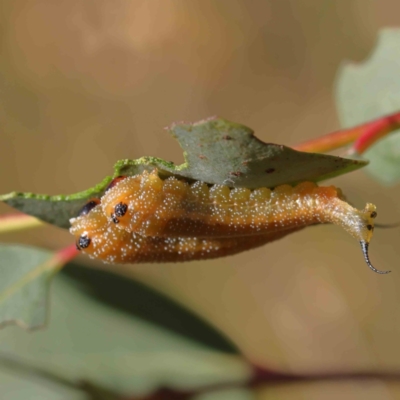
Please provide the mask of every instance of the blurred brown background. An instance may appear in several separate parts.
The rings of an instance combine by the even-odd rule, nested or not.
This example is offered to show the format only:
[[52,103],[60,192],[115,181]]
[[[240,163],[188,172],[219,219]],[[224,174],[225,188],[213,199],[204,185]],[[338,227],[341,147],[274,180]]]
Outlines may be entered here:
[[[339,128],[333,96],[335,73],[343,59],[363,60],[373,48],[379,27],[400,25],[400,4],[394,0],[369,1],[273,0],[266,1],[226,0],[126,0],[12,1],[1,0],[0,5],[1,48],[0,69],[0,148],[1,192],[28,191],[55,194],[81,191],[110,175],[115,160],[151,155],[182,163],[182,151],[162,128],[176,121],[196,121],[214,114],[250,126],[262,140],[290,145]],[[365,265],[357,243],[335,226],[314,227],[255,251],[211,262],[196,262],[177,265],[124,266],[119,271],[147,282],[184,303],[230,337],[249,359],[265,366],[289,371],[400,370],[400,332],[399,291],[395,289],[400,283],[398,229],[376,232],[371,248],[371,257],[377,268],[394,270],[388,277],[372,274]],[[383,188],[361,171],[334,181],[359,208],[367,201],[378,205],[380,222],[400,220],[399,188]],[[51,248],[59,248],[72,242],[69,233],[50,226],[37,231],[11,235],[2,240],[30,243]],[[396,386],[371,385],[362,398],[386,398]],[[356,389],[347,386],[340,389],[342,394]],[[0,212],[9,212],[10,208],[1,205]]]

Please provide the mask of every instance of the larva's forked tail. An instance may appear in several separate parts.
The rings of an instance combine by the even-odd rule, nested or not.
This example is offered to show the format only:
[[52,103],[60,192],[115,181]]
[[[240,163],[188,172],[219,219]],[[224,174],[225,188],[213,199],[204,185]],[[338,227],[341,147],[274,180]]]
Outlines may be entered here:
[[328,221],[342,227],[355,238],[359,241],[364,257],[366,263],[371,270],[379,274],[386,274],[392,271],[384,271],[376,269],[372,264],[369,258],[368,249],[369,251],[369,244],[372,238],[375,224],[373,220],[377,217],[376,206],[368,202],[363,210],[358,210],[354,208],[349,204],[337,198],[331,201],[328,206],[324,208],[326,211],[326,216]]
[[360,241],[360,243],[364,257],[366,263],[371,270],[376,273],[381,274],[387,274],[391,272],[391,271],[388,270],[386,271],[379,270],[374,267],[371,263],[369,257],[368,251],[369,247],[369,243],[365,241]]

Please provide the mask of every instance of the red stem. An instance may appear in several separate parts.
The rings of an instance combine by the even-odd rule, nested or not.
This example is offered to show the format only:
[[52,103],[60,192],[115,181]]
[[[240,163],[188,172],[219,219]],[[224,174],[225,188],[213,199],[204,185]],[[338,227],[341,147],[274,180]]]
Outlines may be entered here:
[[56,252],[55,256],[54,257],[54,264],[58,265],[61,267],[63,266],[76,257],[79,253],[77,249],[75,244],[74,244],[60,250]]
[[321,137],[307,141],[292,147],[298,151],[322,153],[334,150],[349,144],[353,143],[349,153],[362,154],[376,142],[385,136],[400,128],[400,112],[396,112],[396,113],[385,116],[355,127],[330,133]]

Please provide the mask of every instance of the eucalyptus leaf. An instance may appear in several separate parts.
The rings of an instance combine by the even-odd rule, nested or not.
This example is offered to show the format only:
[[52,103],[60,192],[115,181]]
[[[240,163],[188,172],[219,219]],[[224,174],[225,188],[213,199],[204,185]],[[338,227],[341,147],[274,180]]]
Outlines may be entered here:
[[0,244],[0,271],[1,275],[0,284],[0,325],[12,324],[16,324],[24,328],[31,329],[37,328],[43,326],[46,321],[48,296],[50,281],[54,273],[54,266],[51,261],[54,255],[51,252],[35,248],[18,245],[8,245]]
[[69,279],[58,274],[53,281],[52,317],[47,329],[32,335],[14,327],[0,331],[0,367],[4,358],[25,365],[35,366],[41,371],[50,373],[72,383],[86,381],[110,391],[133,398],[148,395],[162,388],[167,388],[181,392],[191,391],[216,385],[233,384],[240,386],[244,385],[250,380],[252,371],[247,362],[239,355],[228,354],[213,350],[173,332],[104,304],[86,294]]
[[87,203],[88,199],[102,196],[112,177],[107,177],[99,184],[92,188],[72,195],[59,195],[53,196],[29,193],[14,192],[4,195],[0,195],[0,200],[26,214],[34,216],[44,221],[57,226],[68,229],[70,225],[69,219],[78,215],[81,208]]
[[124,313],[157,325],[209,348],[224,353],[237,354],[237,348],[226,337],[212,327],[205,321],[175,301],[146,285],[137,281],[115,273],[111,270],[85,268],[78,264],[69,263],[67,267],[62,269],[62,273],[73,279],[79,286],[80,291],[88,294],[98,301]]
[[1,398],[8,400],[23,400],[27,399],[32,400],[92,400],[83,392],[37,376],[27,378],[25,374],[18,373],[15,371],[0,366],[0,390]]
[[[233,187],[273,187],[283,184],[295,184],[302,181],[319,181],[355,170],[366,165],[366,161],[348,159],[327,155],[299,152],[285,146],[263,142],[256,138],[250,128],[222,119],[214,118],[191,124],[175,124],[169,129],[184,150],[185,163],[177,166],[172,163],[152,157],[145,157],[135,160],[120,160],[114,167],[114,177],[121,175],[129,176],[158,168],[161,177],[167,177],[172,175],[192,181],[203,181],[210,184],[223,184]],[[57,196],[36,195],[31,193],[12,193],[0,196],[0,200],[26,213],[63,228],[69,228],[69,219],[76,216],[83,205],[92,197],[101,197],[111,179],[107,177],[98,185],[91,189],[73,195]]]
[[303,181],[321,181],[362,167],[366,165],[365,161],[346,159],[328,155],[300,152],[282,145],[263,142],[254,136],[254,132],[249,127],[218,118],[214,118],[191,124],[174,124],[169,130],[178,141],[184,151],[185,163],[179,166],[154,158],[144,158],[132,161],[128,160],[118,162],[116,166],[119,175],[132,175],[157,167],[162,175],[173,175],[195,181],[199,180],[212,184],[223,184],[233,187],[245,187],[249,188],[266,187],[272,188],[284,184],[293,184]]
[[[339,69],[336,85],[336,101],[340,119],[343,127],[351,127],[400,110],[400,29],[385,29],[380,31],[376,47],[369,59],[362,63],[355,63],[347,62]],[[371,162],[367,169],[376,179],[387,184],[394,184],[400,180],[400,132],[396,131],[389,137],[383,139],[366,152],[366,156]]]

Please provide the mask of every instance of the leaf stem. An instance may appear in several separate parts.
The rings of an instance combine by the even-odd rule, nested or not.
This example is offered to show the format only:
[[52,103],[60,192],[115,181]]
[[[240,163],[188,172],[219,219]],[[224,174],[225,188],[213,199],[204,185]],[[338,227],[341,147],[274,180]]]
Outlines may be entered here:
[[297,151],[321,153],[327,152],[352,144],[352,145],[347,154],[350,155],[360,155],[368,149],[377,141],[400,128],[400,112],[396,112],[379,118],[361,125],[351,128],[334,132],[299,144],[292,147]]
[[50,262],[53,263],[55,271],[60,269],[69,262],[76,257],[79,253],[77,249],[75,244],[64,248],[56,252],[54,256]]
[[44,222],[34,217],[24,214],[17,213],[15,214],[11,214],[5,215],[0,217],[0,233],[6,233],[32,228],[38,227],[44,225]]

